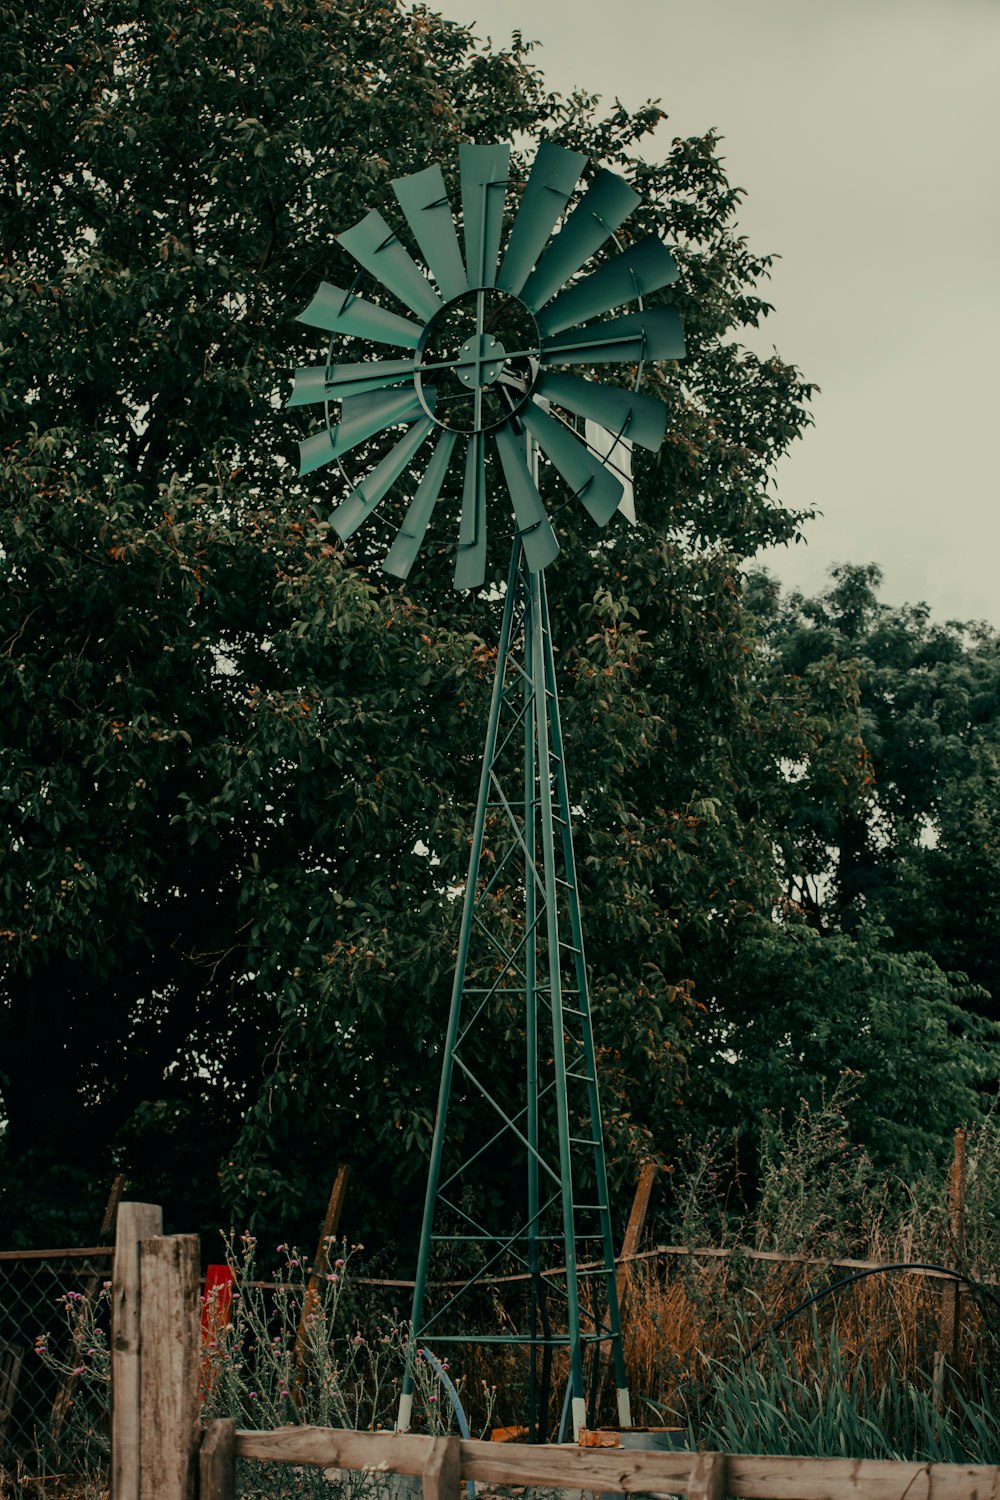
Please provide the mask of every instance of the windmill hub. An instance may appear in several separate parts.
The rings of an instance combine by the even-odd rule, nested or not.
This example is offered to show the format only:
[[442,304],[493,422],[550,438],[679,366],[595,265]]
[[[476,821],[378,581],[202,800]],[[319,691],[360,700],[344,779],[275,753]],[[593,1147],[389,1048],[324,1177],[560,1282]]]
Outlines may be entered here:
[[466,340],[459,351],[459,363],[456,368],[458,379],[470,389],[474,390],[478,386],[486,387],[495,384],[503,369],[506,351],[501,343],[491,334],[477,334]]
[[540,345],[539,330],[534,316],[518,297],[493,287],[474,288],[448,302],[429,320],[419,344],[415,381],[416,391],[425,411],[441,427],[460,433],[482,432],[502,425],[526,403],[536,383]]

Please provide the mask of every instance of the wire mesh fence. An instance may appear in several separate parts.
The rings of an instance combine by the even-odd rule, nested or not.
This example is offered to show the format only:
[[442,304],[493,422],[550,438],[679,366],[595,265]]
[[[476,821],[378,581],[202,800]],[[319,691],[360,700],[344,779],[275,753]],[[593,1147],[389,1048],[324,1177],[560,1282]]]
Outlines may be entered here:
[[0,1253],[0,1465],[8,1467],[61,1457],[67,1444],[88,1450],[73,1455],[78,1459],[98,1461],[107,1446],[110,1403],[108,1383],[99,1378],[107,1359],[109,1295],[114,1251],[106,1247]]

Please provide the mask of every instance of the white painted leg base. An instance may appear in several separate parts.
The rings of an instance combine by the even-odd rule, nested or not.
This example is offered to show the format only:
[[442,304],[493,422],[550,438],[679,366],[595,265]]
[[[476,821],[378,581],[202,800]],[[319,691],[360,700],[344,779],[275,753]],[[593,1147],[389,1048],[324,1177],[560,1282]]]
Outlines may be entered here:
[[412,1393],[405,1393],[400,1395],[400,1402],[395,1431],[402,1433],[409,1431],[411,1423],[413,1398]]
[[572,1402],[572,1418],[573,1436],[574,1442],[578,1437],[580,1430],[586,1427],[586,1403],[583,1398],[574,1396]]

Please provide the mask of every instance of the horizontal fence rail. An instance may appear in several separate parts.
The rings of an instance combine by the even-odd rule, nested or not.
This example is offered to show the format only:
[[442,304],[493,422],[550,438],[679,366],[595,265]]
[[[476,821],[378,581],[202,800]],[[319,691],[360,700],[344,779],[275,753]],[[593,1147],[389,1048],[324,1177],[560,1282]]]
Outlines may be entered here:
[[487,1485],[539,1486],[553,1489],[685,1496],[687,1500],[890,1500],[1000,1500],[1000,1467],[865,1460],[582,1448],[576,1446],[507,1444],[426,1436],[353,1432],[322,1428],[292,1427],[269,1431],[233,1431],[233,1423],[217,1422],[208,1425],[203,1439],[202,1500],[234,1500],[234,1459],[423,1476],[425,1500],[455,1500],[458,1481],[469,1480]]
[[[725,1260],[760,1262],[835,1270],[896,1271],[904,1275],[952,1281],[957,1278],[955,1272],[928,1265],[899,1265],[895,1263],[848,1258],[824,1257],[763,1250],[740,1246],[722,1247],[691,1247],[680,1245],[661,1245],[646,1250],[615,1256],[615,1264],[622,1270],[633,1264],[660,1259]],[[367,1277],[351,1275],[352,1285],[412,1289],[415,1283],[412,1279]],[[485,1286],[525,1282],[531,1279],[531,1272],[483,1276],[480,1280]],[[978,1277],[971,1269],[967,1275],[958,1276],[958,1280],[984,1286],[996,1286],[996,1279]],[[428,1286],[444,1287],[465,1286],[465,1279],[428,1280]],[[269,1280],[256,1280],[248,1284],[264,1289],[274,1289],[288,1284]],[[579,1263],[578,1270],[583,1271],[601,1267],[604,1262],[584,1261]],[[556,1267],[549,1275],[559,1275],[566,1267]]]

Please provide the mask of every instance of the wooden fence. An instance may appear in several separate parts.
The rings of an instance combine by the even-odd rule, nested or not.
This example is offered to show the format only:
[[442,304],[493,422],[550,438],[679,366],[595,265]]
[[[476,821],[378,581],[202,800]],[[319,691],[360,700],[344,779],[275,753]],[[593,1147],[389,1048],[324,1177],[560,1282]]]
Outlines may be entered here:
[[112,1500],[219,1500],[235,1500],[236,1459],[421,1476],[424,1500],[459,1500],[459,1485],[467,1479],[487,1486],[531,1486],[591,1493],[637,1493],[684,1496],[688,1500],[921,1500],[1000,1500],[1000,1467],[586,1448],[569,1445],[521,1445],[391,1433],[366,1433],[298,1426],[269,1431],[238,1431],[231,1419],[200,1425],[198,1396],[200,1365],[199,1247],[196,1236],[163,1236],[161,1211],[154,1205],[123,1203],[119,1210],[113,1285],[112,1372]]

